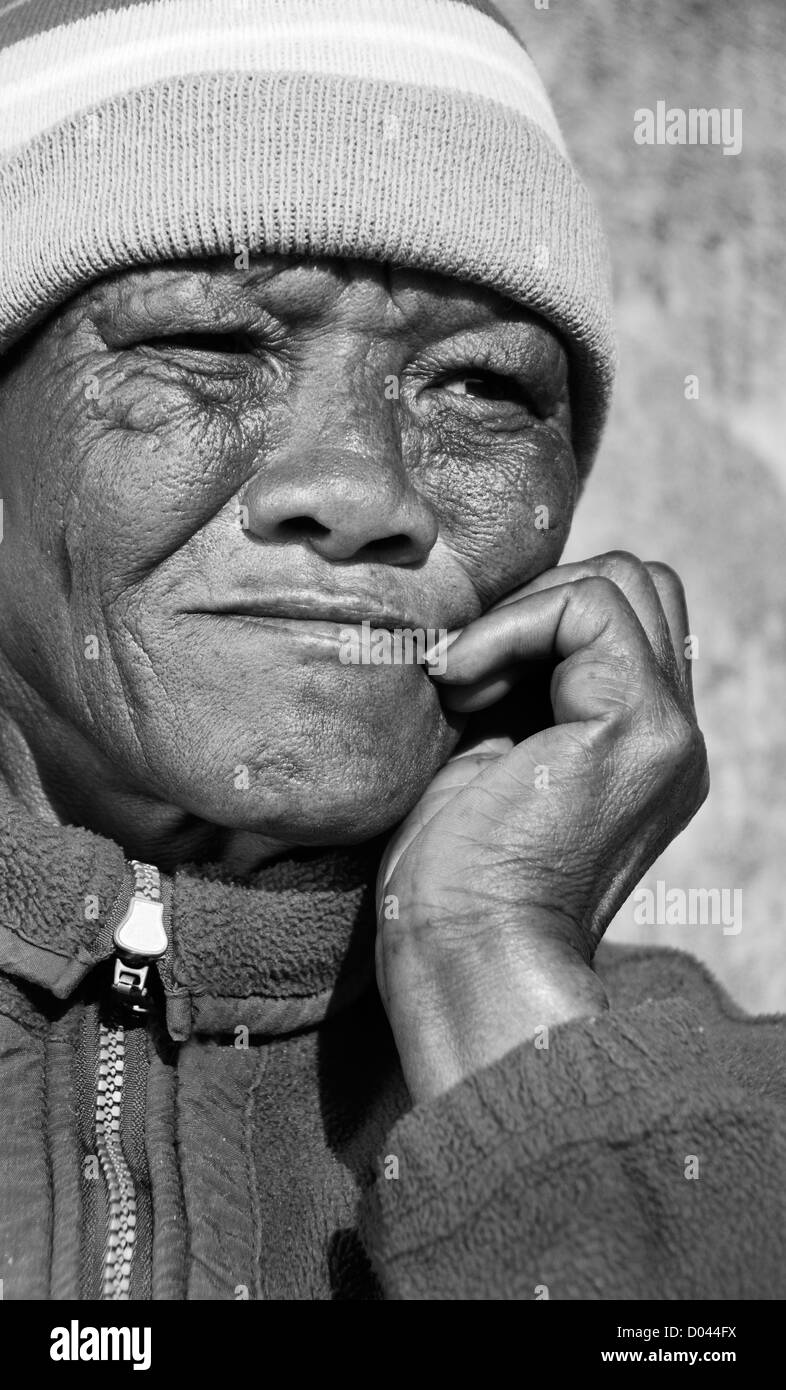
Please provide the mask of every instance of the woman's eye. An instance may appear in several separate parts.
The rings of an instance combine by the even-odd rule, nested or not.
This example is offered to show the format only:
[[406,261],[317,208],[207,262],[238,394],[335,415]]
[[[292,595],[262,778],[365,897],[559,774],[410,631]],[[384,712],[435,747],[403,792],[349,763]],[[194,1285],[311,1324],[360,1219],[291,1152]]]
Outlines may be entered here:
[[236,355],[250,352],[250,342],[243,334],[233,333],[185,332],[147,339],[138,345],[165,351],[169,349],[228,355]]
[[514,379],[490,372],[460,373],[443,382],[444,388],[453,394],[472,397],[482,400],[501,402],[509,402],[522,406],[528,406],[522,387]]

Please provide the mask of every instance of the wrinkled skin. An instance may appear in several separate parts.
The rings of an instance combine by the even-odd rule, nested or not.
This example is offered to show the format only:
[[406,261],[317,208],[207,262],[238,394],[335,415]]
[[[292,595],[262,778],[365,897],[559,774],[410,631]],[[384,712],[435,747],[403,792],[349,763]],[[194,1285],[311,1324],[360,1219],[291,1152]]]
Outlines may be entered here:
[[[407,626],[462,627],[502,594],[556,562],[569,527],[576,487],[564,351],[552,330],[494,295],[436,277],[343,262],[301,264],[271,257],[242,272],[224,261],[141,268],[111,277],[80,293],[38,331],[0,382],[0,472],[7,535],[0,551],[4,702],[25,726],[44,785],[63,815],[114,834],[136,854],[170,863],[188,850],[217,854],[215,827],[252,831],[284,843],[341,843],[367,838],[395,824],[412,807],[456,742],[460,721],[447,718],[423,667],[344,667],[332,646],[206,611],[260,594],[352,596],[369,615],[382,603]],[[537,505],[549,507],[552,530],[535,529]],[[97,638],[98,660],[86,659],[86,638]]]
[[[565,350],[553,329],[490,292],[389,267],[269,258],[244,271],[217,261],[138,269],[110,277],[79,293],[0,365],[0,483],[5,504],[5,538],[0,548],[2,775],[42,814],[89,826],[117,839],[129,853],[167,869],[186,858],[209,857],[240,873],[287,845],[352,843],[391,831],[379,874],[378,980],[413,1100],[429,1100],[546,1026],[593,1015],[608,1006],[591,957],[613,912],[706,796],[708,772],[685,659],[687,615],[679,579],[668,569],[619,553],[558,567],[577,492]],[[444,667],[341,664],[339,631],[366,618],[380,626],[453,630]]]
[[450,647],[441,683],[446,706],[466,712],[494,709],[547,656],[556,660],[550,684],[551,720],[519,741],[500,728],[488,728],[448,761],[388,845],[378,877],[382,927],[377,942],[378,977],[413,1097],[429,1099],[543,1029],[600,1012],[609,1005],[590,960],[610,920],[654,860],[695,813],[708,791],[706,752],[696,721],[687,648],[688,618],[680,581],[670,568],[620,552],[548,570],[468,626]]

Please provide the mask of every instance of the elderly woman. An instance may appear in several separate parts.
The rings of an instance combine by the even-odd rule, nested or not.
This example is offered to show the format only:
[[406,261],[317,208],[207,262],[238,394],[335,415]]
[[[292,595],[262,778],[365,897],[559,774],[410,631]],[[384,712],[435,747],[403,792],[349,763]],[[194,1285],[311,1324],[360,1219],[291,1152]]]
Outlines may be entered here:
[[[0,864],[0,1271],[5,1299],[646,1298],[773,1296],[783,1272],[779,1187],[786,1140],[772,1080],[785,1048],[782,1025],[741,1019],[694,961],[671,953],[594,952],[613,913],[707,794],[706,760],[691,697],[684,596],[673,572],[620,553],[557,566],[608,405],[613,360],[603,239],[528,53],[487,0],[155,0],[19,0],[0,13],[0,594],[2,857]],[[345,652],[348,640],[409,634],[411,659]]]

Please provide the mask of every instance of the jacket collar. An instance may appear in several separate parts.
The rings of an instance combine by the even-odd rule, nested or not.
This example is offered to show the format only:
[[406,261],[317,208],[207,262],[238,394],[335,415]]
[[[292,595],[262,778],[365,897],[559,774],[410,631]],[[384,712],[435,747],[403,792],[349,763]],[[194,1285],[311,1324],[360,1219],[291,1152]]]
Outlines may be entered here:
[[[183,1041],[191,1032],[230,1033],[240,1027],[267,1035],[313,1026],[355,999],[373,979],[374,885],[380,850],[379,841],[353,848],[297,853],[271,862],[246,879],[227,879],[216,865],[185,865],[162,879],[169,950],[160,972],[165,992],[167,1028],[174,1039]],[[45,823],[10,798],[0,805],[0,971],[47,990],[58,999],[68,999],[87,976],[115,953],[108,921],[130,899],[134,879],[119,845],[87,830]]]

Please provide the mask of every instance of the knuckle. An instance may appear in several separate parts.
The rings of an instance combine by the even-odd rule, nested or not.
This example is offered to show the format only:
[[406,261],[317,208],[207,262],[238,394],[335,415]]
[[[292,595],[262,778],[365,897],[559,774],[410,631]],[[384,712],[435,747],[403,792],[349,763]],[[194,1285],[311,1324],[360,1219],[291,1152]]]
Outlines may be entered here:
[[709,794],[711,780],[708,761],[705,748],[702,760],[697,772],[695,791],[695,804],[697,808],[705,802]]
[[645,567],[653,578],[680,596],[684,596],[684,586],[682,580],[678,574],[671,566],[663,561],[645,561]]
[[613,568],[628,567],[640,567],[641,563],[640,560],[634,553],[621,549],[615,549],[605,553],[601,559],[605,564]]
[[624,576],[633,577],[640,577],[644,568],[642,561],[634,553],[619,549],[607,552],[599,558],[599,565],[601,572],[609,576],[613,579]]
[[703,736],[697,725],[684,717],[680,722],[674,738],[675,755],[680,763],[694,765],[706,760],[706,753]]
[[597,604],[601,606],[607,606],[611,603],[618,602],[622,595],[621,591],[612,578],[606,575],[599,574],[586,577],[577,581],[576,586],[582,598],[590,604]]
[[707,759],[705,742],[699,726],[684,714],[680,713],[672,717],[649,735],[650,762],[669,770],[685,772],[693,771],[702,776],[707,775]]

